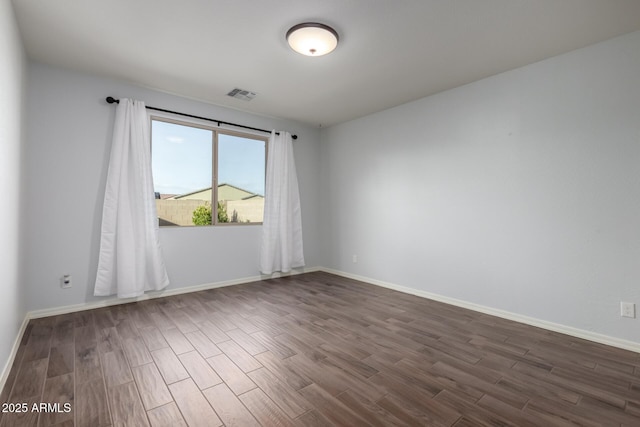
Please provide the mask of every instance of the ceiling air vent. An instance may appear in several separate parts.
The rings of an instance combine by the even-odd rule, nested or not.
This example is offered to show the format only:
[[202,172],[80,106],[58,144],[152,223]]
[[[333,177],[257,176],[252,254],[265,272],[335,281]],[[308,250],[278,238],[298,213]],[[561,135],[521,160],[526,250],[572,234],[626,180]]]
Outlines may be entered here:
[[237,88],[235,88],[227,94],[229,96],[238,99],[246,101],[250,101],[251,100],[256,96],[256,93],[250,91],[244,90]]

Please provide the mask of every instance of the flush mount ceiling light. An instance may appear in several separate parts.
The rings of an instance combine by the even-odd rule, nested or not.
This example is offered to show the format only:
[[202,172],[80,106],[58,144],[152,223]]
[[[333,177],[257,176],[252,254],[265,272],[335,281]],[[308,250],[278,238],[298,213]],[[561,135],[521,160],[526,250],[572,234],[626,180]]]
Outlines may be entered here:
[[324,24],[308,22],[296,25],[289,29],[286,35],[286,38],[291,48],[301,54],[309,56],[321,56],[332,52],[336,47],[338,43],[339,37],[336,31],[332,28]]

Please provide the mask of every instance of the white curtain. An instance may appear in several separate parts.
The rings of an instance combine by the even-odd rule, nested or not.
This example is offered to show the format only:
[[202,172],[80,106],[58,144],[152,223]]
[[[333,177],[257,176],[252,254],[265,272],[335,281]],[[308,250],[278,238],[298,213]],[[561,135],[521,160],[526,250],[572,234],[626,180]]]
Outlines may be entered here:
[[273,131],[269,140],[267,159],[265,199],[260,264],[260,271],[265,274],[271,274],[276,271],[288,272],[292,269],[304,266],[303,244],[302,233],[300,201],[297,177],[293,154],[292,139],[290,133],[282,132],[278,135]]
[[159,244],[158,227],[151,167],[150,130],[149,118],[143,102],[126,99],[121,99],[117,107],[103,210],[99,262],[94,292],[97,297],[116,294],[120,298],[136,297],[148,290],[158,290],[166,287],[169,283]]

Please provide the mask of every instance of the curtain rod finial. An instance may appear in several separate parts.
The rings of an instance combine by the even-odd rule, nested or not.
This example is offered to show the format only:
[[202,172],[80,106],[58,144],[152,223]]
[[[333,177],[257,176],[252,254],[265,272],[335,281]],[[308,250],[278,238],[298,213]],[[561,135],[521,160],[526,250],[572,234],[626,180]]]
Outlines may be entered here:
[[106,102],[110,104],[116,103],[120,103],[118,102],[120,101],[110,96],[106,98]]
[[292,135],[292,139],[295,140],[299,139],[298,138],[298,136],[296,135]]

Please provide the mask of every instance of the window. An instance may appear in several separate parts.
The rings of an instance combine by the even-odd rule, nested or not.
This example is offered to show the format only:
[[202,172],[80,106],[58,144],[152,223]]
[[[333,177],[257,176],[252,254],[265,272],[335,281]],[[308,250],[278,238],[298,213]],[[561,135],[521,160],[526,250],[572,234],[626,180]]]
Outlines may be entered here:
[[264,206],[266,151],[267,138],[162,118],[152,117],[152,163],[155,195],[160,226],[183,226],[229,224],[251,224],[262,223]]

